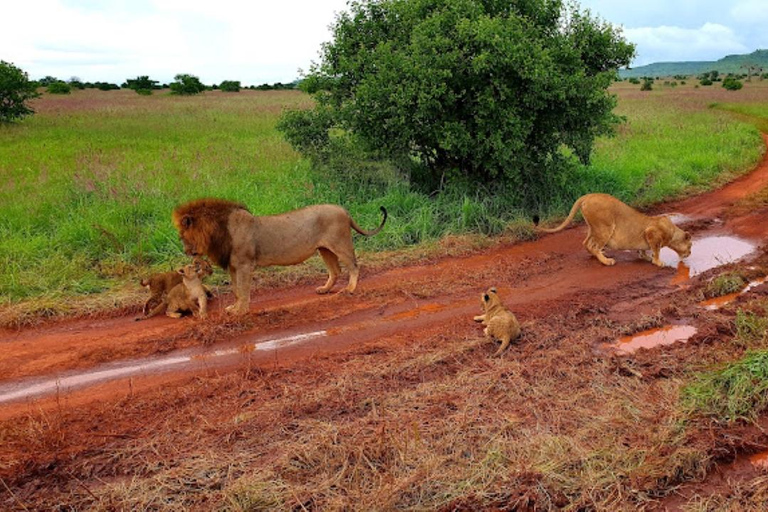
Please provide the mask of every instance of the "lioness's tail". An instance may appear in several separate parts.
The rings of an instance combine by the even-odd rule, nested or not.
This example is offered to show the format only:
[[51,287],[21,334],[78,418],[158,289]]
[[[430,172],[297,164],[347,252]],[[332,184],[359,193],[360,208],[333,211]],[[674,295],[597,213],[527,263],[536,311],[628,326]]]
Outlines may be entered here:
[[587,196],[586,195],[577,199],[574,203],[568,216],[560,225],[555,228],[543,228],[536,225],[536,230],[541,232],[550,233],[555,233],[560,231],[566,227],[573,219],[581,207],[584,200]]
[[387,219],[388,215],[387,211],[384,206],[380,206],[380,209],[383,214],[383,218],[381,224],[375,229],[371,231],[366,231],[361,229],[351,217],[350,218],[351,227],[356,231],[361,234],[365,236],[372,236],[380,232],[384,225]]

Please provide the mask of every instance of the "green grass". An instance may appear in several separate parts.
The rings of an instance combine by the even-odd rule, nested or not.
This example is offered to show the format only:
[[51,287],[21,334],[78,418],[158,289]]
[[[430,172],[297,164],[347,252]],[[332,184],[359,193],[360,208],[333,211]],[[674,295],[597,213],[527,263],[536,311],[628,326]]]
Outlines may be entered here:
[[768,350],[747,352],[744,358],[729,364],[719,370],[699,374],[694,378],[693,382],[683,389],[682,396],[684,409],[697,415],[709,416],[724,422],[732,422],[743,419],[753,420],[768,407]]
[[[375,237],[355,240],[360,251],[396,249],[462,233],[530,235],[530,213],[507,199],[502,191],[493,196],[469,186],[455,186],[434,197],[415,192],[395,174],[386,171],[384,179],[365,184],[317,173],[282,138],[274,127],[283,109],[309,106],[310,97],[296,91],[276,92],[207,93],[198,97],[140,96],[131,91],[75,91],[69,96],[45,95],[33,103],[38,113],[22,123],[0,128],[0,305],[35,299],[63,299],[110,290],[151,270],[167,270],[184,260],[169,214],[178,202],[202,196],[217,196],[245,202],[255,214],[272,214],[323,201],[343,204],[363,228],[379,225],[379,205],[385,205],[391,214],[386,229]],[[708,105],[723,99],[711,91],[682,87],[642,94],[619,83],[619,112],[628,119],[616,138],[599,140],[591,167],[575,168],[551,194],[550,204],[542,206],[545,216],[563,215],[577,196],[592,191],[606,192],[640,205],[707,187],[751,167],[764,149],[756,127]]]

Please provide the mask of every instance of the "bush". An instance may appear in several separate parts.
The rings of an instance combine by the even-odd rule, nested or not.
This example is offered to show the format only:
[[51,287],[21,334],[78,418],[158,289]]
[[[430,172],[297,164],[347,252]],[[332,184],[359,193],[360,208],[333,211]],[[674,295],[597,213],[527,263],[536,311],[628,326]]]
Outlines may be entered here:
[[4,61],[0,61],[0,122],[5,123],[19,120],[34,113],[34,110],[27,105],[27,101],[40,96],[36,91],[36,83],[29,81],[27,73],[10,63]]
[[[628,64],[634,54],[634,46],[626,42],[616,28],[562,3],[545,0],[518,0],[513,2],[418,0],[368,0],[350,3],[350,12],[340,13],[333,28],[333,41],[323,46],[321,63],[314,65],[300,86],[316,99],[315,112],[299,113],[282,130],[295,147],[316,147],[298,141],[299,134],[290,132],[292,126],[323,122],[317,129],[330,132],[323,142],[328,145],[336,134],[352,133],[358,143],[379,159],[397,163],[423,191],[437,191],[449,180],[468,180],[480,185],[494,180],[514,185],[519,201],[534,204],[547,199],[552,184],[562,172],[558,165],[566,153],[587,163],[596,136],[610,133],[620,119],[612,113],[616,99],[606,91],[617,77],[617,68]],[[327,154],[327,149],[307,156],[314,159]],[[411,161],[419,164],[418,173],[408,167]]]
[[640,84],[640,80],[637,78],[634,77],[629,79],[629,83],[633,84],[638,85]]
[[71,94],[71,86],[64,82],[58,81],[60,82],[54,82],[49,85],[46,89],[48,93],[53,94]]
[[712,80],[708,78],[705,78],[700,80],[700,85],[705,86],[711,86],[713,85],[713,81]]
[[105,91],[114,90],[118,90],[121,88],[116,84],[112,83],[100,82],[96,82],[94,85],[100,90]]
[[136,93],[140,95],[148,96],[153,94],[153,91],[150,89],[136,89]]
[[722,83],[722,87],[728,90],[733,91],[742,89],[743,83],[735,77],[726,77]]
[[641,91],[651,91],[652,89],[653,79],[645,78],[641,86]]
[[147,92],[139,92],[142,91],[150,91],[149,93],[150,95],[152,90],[158,88],[158,81],[149,79],[148,75],[142,75],[144,76],[139,76],[134,79],[127,79],[124,85],[125,87],[133,90],[142,95],[147,95]]
[[241,84],[240,81],[230,81],[226,80],[222,81],[219,87],[222,91],[227,92],[239,92],[241,88]]
[[175,81],[170,84],[171,93],[179,95],[194,95],[203,92],[206,88],[200,81],[198,77],[188,74],[177,74],[174,78]]

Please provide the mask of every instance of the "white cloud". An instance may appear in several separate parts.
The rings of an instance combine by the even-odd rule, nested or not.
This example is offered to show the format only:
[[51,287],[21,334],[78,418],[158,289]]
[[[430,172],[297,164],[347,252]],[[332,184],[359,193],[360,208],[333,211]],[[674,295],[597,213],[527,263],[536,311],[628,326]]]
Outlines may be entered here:
[[346,0],[284,0],[280,2],[237,0],[149,0],[143,3],[119,2],[93,2],[78,0],[37,0],[33,2],[10,2],[2,7],[9,20],[35,20],[33,24],[8,23],[0,33],[0,59],[12,62],[29,73],[32,78],[53,75],[63,79],[74,75],[89,81],[106,80],[120,83],[127,78],[145,73],[161,81],[169,81],[177,73],[194,73],[207,83],[217,83],[224,79],[241,80],[246,84],[293,80],[298,77],[298,68],[307,69],[312,61],[317,59],[321,44],[332,37],[328,28],[334,20],[334,13],[346,9]]
[[638,52],[638,58],[632,65],[637,66],[655,62],[717,60],[728,54],[752,52],[755,48],[748,48],[734,31],[726,26],[714,23],[706,23],[699,29],[689,29],[672,26],[649,27],[625,29],[624,33],[627,39],[637,44]]
[[[752,25],[765,24],[768,20],[768,0],[749,0],[740,2],[730,10],[730,16],[737,22]],[[764,27],[760,27],[764,30],[768,30]]]

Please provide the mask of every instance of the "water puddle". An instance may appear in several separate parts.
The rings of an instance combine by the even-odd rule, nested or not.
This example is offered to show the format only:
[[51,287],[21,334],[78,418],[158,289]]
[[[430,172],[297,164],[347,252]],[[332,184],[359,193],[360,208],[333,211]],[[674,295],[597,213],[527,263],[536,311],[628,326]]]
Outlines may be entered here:
[[754,243],[732,236],[712,236],[693,240],[691,256],[681,261],[676,252],[666,247],[661,250],[660,259],[668,266],[677,268],[677,273],[671,283],[679,284],[703,272],[738,260],[752,253],[756,248]]
[[752,289],[767,282],[768,281],[768,277],[764,277],[759,279],[752,281],[740,291],[718,297],[705,300],[700,303],[700,306],[707,310],[716,310],[724,306],[737,299],[741,295],[746,293]]
[[670,345],[677,342],[687,342],[697,331],[696,327],[685,325],[671,325],[663,327],[652,329],[640,332],[633,335],[620,338],[618,343],[609,346],[621,354],[630,354],[635,352],[641,348],[649,349],[654,347]]
[[750,462],[755,468],[761,469],[768,470],[768,450],[760,453],[753,455],[749,457]]
[[170,369],[179,370],[185,366],[196,365],[227,357],[236,356],[258,351],[267,351],[285,347],[327,335],[326,331],[317,331],[308,333],[273,339],[267,339],[240,345],[236,347],[211,351],[203,351],[199,349],[189,349],[159,358],[150,358],[122,363],[115,363],[78,373],[71,373],[52,379],[44,380],[30,379],[0,386],[0,404],[7,402],[57,393],[65,393],[85,386],[139,375],[154,374]]

